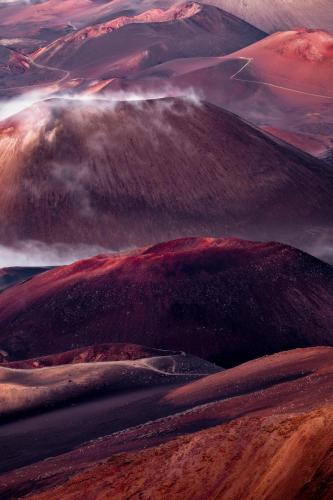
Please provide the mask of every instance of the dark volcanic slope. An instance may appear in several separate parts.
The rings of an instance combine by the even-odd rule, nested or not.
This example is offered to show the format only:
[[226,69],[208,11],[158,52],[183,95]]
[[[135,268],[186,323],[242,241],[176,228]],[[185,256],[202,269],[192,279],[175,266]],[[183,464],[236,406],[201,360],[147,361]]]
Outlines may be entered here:
[[132,342],[158,348],[181,350],[207,359],[216,360],[223,366],[229,366],[253,358],[285,349],[317,345],[333,345],[333,271],[331,267],[295,249],[276,243],[263,244],[232,240],[197,239],[193,238],[166,243],[118,257],[98,256],[50,271],[0,294],[0,348],[9,354],[8,361],[54,353],[95,343],[112,342]]
[[268,137],[237,118],[214,106],[172,99],[129,102],[113,104],[108,101],[55,101],[38,103],[1,124],[0,137],[0,182],[3,187],[0,194],[0,241],[5,242],[27,239],[49,242],[92,243],[111,248],[122,248],[132,245],[136,246],[177,237],[198,234],[242,236],[251,239],[271,239],[287,242],[306,249],[320,236],[330,233],[333,221],[332,193],[333,181],[331,169],[326,165],[282,144],[278,145]]
[[212,6],[203,6],[194,2],[190,2],[185,4],[174,6],[166,10],[154,9],[135,16],[123,16],[101,24],[86,27],[57,40],[36,52],[34,59],[38,63],[70,70],[72,77],[95,78],[107,78],[120,77],[165,61],[181,57],[223,55],[234,51],[262,39],[265,34],[248,24]]

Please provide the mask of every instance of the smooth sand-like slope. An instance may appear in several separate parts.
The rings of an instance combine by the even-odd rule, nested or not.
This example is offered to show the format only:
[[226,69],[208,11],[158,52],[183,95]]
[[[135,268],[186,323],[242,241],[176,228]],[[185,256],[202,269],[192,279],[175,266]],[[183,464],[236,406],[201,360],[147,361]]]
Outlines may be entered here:
[[333,145],[333,127],[332,123],[333,101],[332,84],[333,38],[332,34],[321,30],[297,29],[277,33],[225,57],[198,57],[168,61],[135,74],[129,79],[113,81],[109,84],[108,89],[121,89],[128,91],[150,91],[164,88],[167,96],[173,91],[180,93],[187,88],[195,89],[204,99],[234,112],[284,140],[310,153],[318,156],[328,154]]
[[88,363],[78,363],[47,367],[33,370],[3,367],[0,366],[0,417],[7,417],[19,414],[24,415],[28,412],[71,402],[81,398],[98,394],[116,394],[131,389],[156,386],[167,384],[177,384],[219,369],[200,359],[186,356],[182,354],[168,355],[162,352],[162,356],[152,357],[135,360],[94,362]]
[[133,360],[152,357],[177,355],[182,353],[173,351],[156,349],[135,344],[125,343],[109,343],[105,344],[97,344],[50,355],[46,356],[42,356],[25,360],[8,362],[4,362],[1,366],[10,368],[27,369],[34,369],[46,367],[72,364],[111,361],[118,361]]
[[[169,389],[161,399],[155,398],[155,406],[168,412],[169,417],[156,419],[86,444],[77,449],[38,463],[38,455],[30,459],[31,465],[0,476],[4,499],[32,492],[34,498],[60,497],[66,499],[79,499],[83,494],[90,498],[123,498],[128,496],[162,498],[167,494],[175,498],[201,498],[205,497],[235,499],[261,498],[266,499],[280,499],[282,494],[288,498],[332,498],[332,407],[333,401],[332,348],[318,348],[290,351],[259,359],[220,373],[210,375],[175,389]],[[19,427],[5,429],[6,433],[19,433]],[[50,430],[45,436],[45,444],[50,441]],[[42,489],[47,490],[39,496],[36,492]],[[147,398],[145,404],[149,406],[151,399]],[[24,439],[32,432],[31,427]]]
[[223,366],[230,366],[246,360],[285,349],[319,345],[333,345],[333,272],[332,267],[298,250],[276,243],[262,244],[231,239],[189,238],[174,241],[116,256],[99,256],[49,271],[5,291],[0,296],[0,348],[8,353],[8,361],[55,353],[95,343],[112,342],[133,342],[151,347],[180,350],[208,359],[216,360]]

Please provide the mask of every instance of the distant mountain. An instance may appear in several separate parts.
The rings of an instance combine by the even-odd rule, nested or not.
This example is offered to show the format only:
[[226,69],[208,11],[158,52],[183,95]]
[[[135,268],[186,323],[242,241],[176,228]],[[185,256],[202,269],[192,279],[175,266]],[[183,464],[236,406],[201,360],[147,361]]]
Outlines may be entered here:
[[156,9],[149,10],[135,16],[122,16],[100,24],[87,26],[54,41],[34,54],[34,61],[39,64],[53,66],[71,71],[71,78],[100,78],[105,79],[124,76],[170,59],[182,57],[222,55],[237,50],[263,38],[265,34],[252,26],[212,6],[207,6],[192,2],[173,6],[166,10]]
[[125,79],[112,81],[107,85],[109,90],[128,92],[159,92],[160,96],[185,93],[187,88],[193,90],[204,99],[236,113],[274,135],[318,157],[326,157],[332,148],[333,142],[333,93],[331,84],[333,77],[333,35],[321,30],[298,29],[274,34],[224,57],[197,57],[171,60],[136,73]]
[[281,30],[302,27],[318,29],[324,29],[331,31],[333,27],[333,12],[331,0],[226,0],[209,0],[209,2],[227,11],[267,32],[272,33]]
[[88,23],[93,23],[105,18],[109,19],[112,15],[113,10],[120,12],[122,9],[115,9],[113,2],[94,2],[90,0],[68,0],[61,2],[54,0],[47,0],[40,2],[13,2],[5,4],[0,4],[1,11],[0,24],[0,37],[15,38],[21,37],[48,42],[65,34],[70,30],[74,29],[78,26],[82,27]]
[[51,267],[11,267],[9,268],[4,268],[0,269],[0,292],[16,284],[24,281],[40,273],[51,269]]

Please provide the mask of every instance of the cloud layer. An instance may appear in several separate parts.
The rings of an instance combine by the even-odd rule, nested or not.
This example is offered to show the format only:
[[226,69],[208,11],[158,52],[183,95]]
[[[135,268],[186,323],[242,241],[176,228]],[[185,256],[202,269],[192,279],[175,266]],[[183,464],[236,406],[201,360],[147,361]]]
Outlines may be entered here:
[[16,266],[23,267],[31,267],[64,265],[85,258],[99,254],[114,253],[110,250],[96,245],[78,245],[58,244],[48,245],[44,243],[36,241],[22,241],[12,246],[0,245],[0,268]]

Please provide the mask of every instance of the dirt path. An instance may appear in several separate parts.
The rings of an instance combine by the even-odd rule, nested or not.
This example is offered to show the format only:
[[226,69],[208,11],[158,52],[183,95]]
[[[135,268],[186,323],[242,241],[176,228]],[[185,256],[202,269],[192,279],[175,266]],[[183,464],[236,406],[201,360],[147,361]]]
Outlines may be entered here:
[[313,97],[323,98],[324,99],[333,100],[333,96],[326,96],[321,94],[313,93],[302,91],[288,87],[282,86],[268,82],[252,80],[240,78],[237,77],[254,61],[254,58],[246,58],[240,57],[239,59],[247,61],[246,62],[243,67],[238,70],[235,74],[230,77],[231,80],[236,80],[240,81],[259,85],[263,85],[279,89],[291,92],[305,95]]
[[23,89],[33,90],[35,88],[44,87],[46,85],[59,84],[67,80],[70,76],[70,71],[57,68],[49,66],[45,66],[34,62],[31,58],[27,58],[29,63],[33,66],[39,69],[42,69],[59,73],[63,73],[63,76],[58,80],[29,85],[17,86],[13,86],[4,88],[0,88],[1,91],[22,90]]

